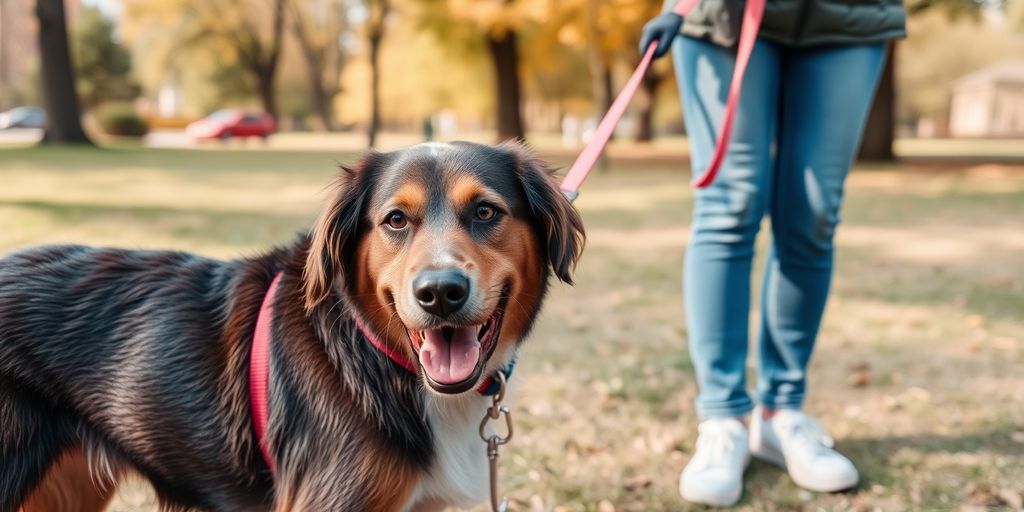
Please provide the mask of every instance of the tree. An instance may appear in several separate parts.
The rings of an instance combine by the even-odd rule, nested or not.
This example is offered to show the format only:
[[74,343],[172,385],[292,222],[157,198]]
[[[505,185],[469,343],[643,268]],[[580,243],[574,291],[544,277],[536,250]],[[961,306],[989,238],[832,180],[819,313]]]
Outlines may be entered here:
[[522,116],[522,103],[523,93],[519,41],[519,31],[530,21],[535,20],[539,12],[546,11],[547,3],[536,0],[421,0],[423,24],[433,30],[444,40],[453,45],[465,47],[475,47],[481,40],[490,60],[495,83],[494,98],[498,140],[525,139],[525,128]]
[[148,89],[152,90],[170,78],[189,82],[190,87],[202,91],[207,100],[202,102],[208,107],[219,107],[225,104],[238,104],[240,99],[256,96],[264,111],[277,117],[276,81],[283,44],[286,0],[133,0],[126,3],[122,32],[140,58],[136,59],[139,75]]
[[41,66],[41,77],[44,107],[47,114],[47,126],[44,132],[43,144],[92,144],[81,125],[78,97],[74,87],[75,81],[69,47],[63,0],[37,0],[36,12],[39,23],[39,42]]
[[380,83],[380,52],[385,32],[387,19],[390,12],[390,5],[389,0],[366,0],[368,11],[368,15],[366,31],[369,48],[369,57],[371,69],[371,110],[368,131],[368,146],[373,149],[376,145],[378,134],[381,126]]
[[[522,117],[522,89],[519,69],[520,65],[517,32],[510,27],[495,27],[486,31],[485,37],[493,66],[496,85],[496,104],[498,141],[512,139],[525,140],[525,129]],[[508,4],[513,0],[505,0]]]
[[131,57],[127,49],[113,39],[113,24],[105,18],[100,10],[94,7],[83,7],[78,13],[76,22],[71,31],[72,52],[77,78],[77,88],[85,108],[93,108],[107,100],[131,100],[139,95],[139,87],[131,79]]
[[601,19],[601,8],[607,6],[607,2],[601,1],[595,2],[585,2],[583,7],[588,44],[590,51],[591,72],[595,102],[598,107],[598,116],[609,110],[614,100],[615,95],[612,72],[612,49],[601,36],[607,33]]
[[[669,59],[663,59],[652,64],[645,75],[641,83],[641,96],[637,99],[638,104],[634,140],[638,142],[651,142],[654,137],[654,110],[656,103],[657,92],[661,86],[672,74],[671,68],[668,64]],[[638,41],[644,23],[661,12],[663,2],[655,1],[638,2],[633,8],[644,14],[639,18],[639,22],[634,21],[631,26],[627,25],[631,38]]]
[[284,16],[284,0],[272,0],[272,10],[268,13],[270,29],[269,41],[264,41],[260,36],[259,10],[247,8],[240,0],[200,0],[198,8],[214,9],[216,16],[212,24],[207,27],[212,34],[229,42],[236,48],[240,65],[249,72],[254,79],[263,110],[276,119],[278,113],[275,92],[275,81],[283,38]]
[[[607,111],[614,99],[617,90],[613,71],[617,64],[625,63],[632,69],[639,61],[636,44],[644,24],[661,11],[663,4],[662,0],[563,0],[551,6],[551,20],[546,23],[543,37],[549,46],[553,41],[574,47],[586,53],[589,61],[592,95],[595,104],[594,111],[599,115]],[[637,104],[637,140],[646,141],[653,136],[654,95],[660,86],[671,74],[668,62],[657,62],[644,78],[641,96]],[[542,51],[540,55],[550,54],[550,51]]]
[[341,39],[348,29],[347,2],[343,0],[321,0],[314,2],[306,0],[290,0],[289,4],[293,23],[294,33],[305,58],[308,70],[311,102],[321,130],[332,131],[336,128],[333,103],[335,96],[341,91],[340,78],[346,58]]

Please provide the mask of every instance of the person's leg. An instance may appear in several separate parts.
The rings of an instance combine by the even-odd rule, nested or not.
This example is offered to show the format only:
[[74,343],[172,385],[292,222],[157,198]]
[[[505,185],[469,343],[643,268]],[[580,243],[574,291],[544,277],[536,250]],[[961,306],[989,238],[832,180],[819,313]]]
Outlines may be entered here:
[[[779,96],[779,49],[771,43],[757,41],[747,72],[729,149],[714,185],[695,192],[692,232],[685,258],[683,285],[690,351],[699,388],[697,411],[701,419],[737,417],[747,414],[754,406],[745,388],[751,268],[755,238],[767,205]],[[703,171],[710,161],[725,108],[726,97],[735,62],[735,51],[689,37],[678,37],[673,52],[689,141],[694,176]]]
[[770,209],[773,242],[764,273],[759,373],[757,391],[759,402],[770,409],[799,409],[805,397],[806,373],[829,291],[833,260],[833,234],[838,223],[844,180],[854,158],[885,58],[884,43],[865,45],[846,45],[789,50],[783,60],[781,122],[779,130],[778,151]]
[[[779,101],[778,47],[759,41],[755,46],[736,117],[731,144],[716,181],[708,188],[696,191],[692,232],[687,251],[683,284],[690,350],[700,392],[696,403],[701,422],[695,451],[680,477],[680,493],[684,500],[722,506],[734,505],[742,495],[742,475],[749,459],[747,427],[740,420],[753,406],[745,385],[751,270],[754,241],[766,208]],[[706,42],[682,37],[675,40],[674,55],[689,140],[694,176],[699,175],[710,161],[723,115],[736,52]]]

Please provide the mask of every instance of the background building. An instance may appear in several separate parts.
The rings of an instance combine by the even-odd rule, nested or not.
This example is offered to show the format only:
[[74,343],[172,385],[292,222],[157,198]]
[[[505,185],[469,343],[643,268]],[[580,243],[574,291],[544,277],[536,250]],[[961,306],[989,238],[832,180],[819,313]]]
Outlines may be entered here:
[[955,137],[1015,137],[1024,136],[1024,60],[1011,60],[998,63],[970,74],[954,82],[952,90],[949,126],[951,135]]

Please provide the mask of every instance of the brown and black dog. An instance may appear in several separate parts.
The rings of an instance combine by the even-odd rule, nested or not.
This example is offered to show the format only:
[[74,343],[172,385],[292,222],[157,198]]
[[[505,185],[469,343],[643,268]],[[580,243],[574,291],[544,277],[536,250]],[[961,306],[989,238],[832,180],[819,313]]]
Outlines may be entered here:
[[[544,166],[520,145],[485,146],[469,143],[423,144],[390,153],[371,153],[353,168],[341,171],[336,194],[311,233],[293,244],[253,258],[221,262],[187,253],[64,246],[33,247],[0,259],[0,512],[51,510],[101,511],[123,475],[134,471],[152,482],[163,509],[338,511],[430,510],[479,502],[487,496],[487,458],[477,430],[490,399],[473,391],[484,379],[510,363],[538,313],[551,273],[567,283],[583,244],[582,222]],[[249,358],[258,311],[272,280],[279,274],[270,340],[268,444],[276,470],[272,474],[259,451],[249,403]],[[370,342],[370,337],[413,364],[410,372]]]

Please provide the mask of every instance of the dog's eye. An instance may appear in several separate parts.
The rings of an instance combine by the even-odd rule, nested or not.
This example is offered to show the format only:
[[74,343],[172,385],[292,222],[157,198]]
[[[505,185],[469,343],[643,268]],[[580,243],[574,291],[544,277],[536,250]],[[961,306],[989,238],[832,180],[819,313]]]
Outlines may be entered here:
[[408,223],[408,220],[404,213],[400,211],[394,211],[389,213],[386,219],[385,224],[392,229],[396,230],[400,230],[406,227]]
[[490,220],[495,217],[496,213],[496,208],[488,203],[480,203],[476,208],[476,218],[482,221],[486,221]]

